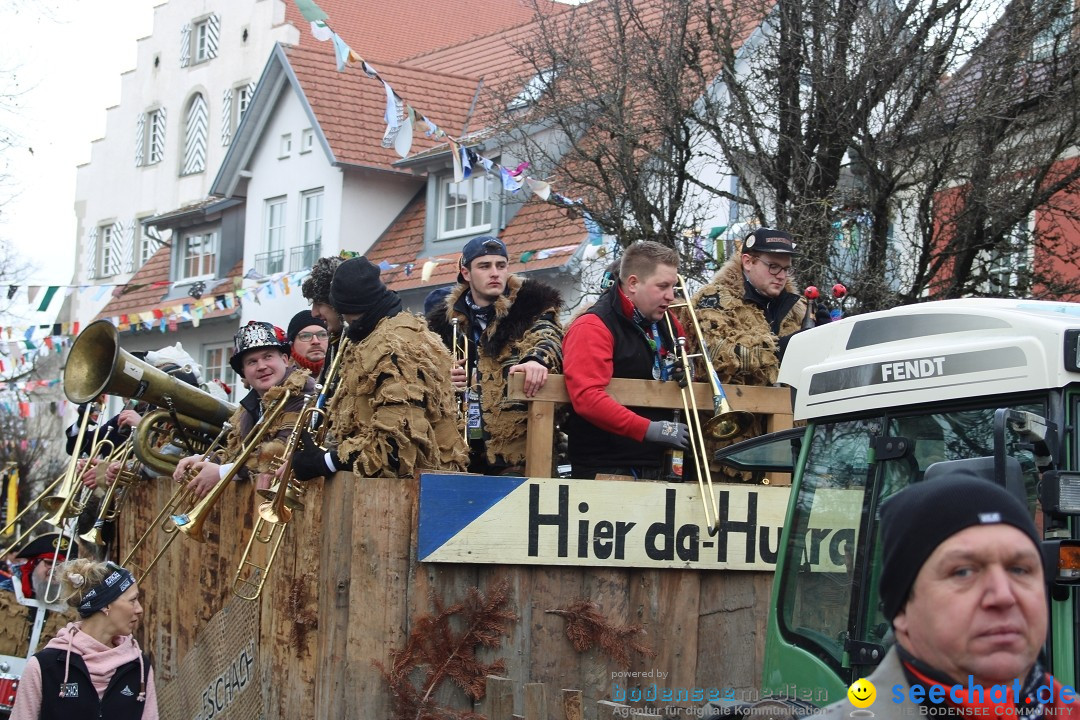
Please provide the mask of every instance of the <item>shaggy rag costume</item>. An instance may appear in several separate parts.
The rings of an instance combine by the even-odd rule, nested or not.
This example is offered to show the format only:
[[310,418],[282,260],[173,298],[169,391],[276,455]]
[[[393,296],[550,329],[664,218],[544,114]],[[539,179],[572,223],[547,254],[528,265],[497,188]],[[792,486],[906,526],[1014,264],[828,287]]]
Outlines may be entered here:
[[771,385],[776,382],[780,360],[787,337],[799,331],[806,308],[806,301],[794,292],[794,286],[788,281],[784,291],[777,298],[767,298],[756,291],[744,277],[741,255],[736,255],[724,264],[711,283],[703,287],[695,296],[693,302],[705,340],[720,382],[753,385]]
[[426,328],[424,321],[416,315],[402,312],[380,320],[370,334],[361,340],[348,344],[343,359],[330,422],[331,433],[340,440],[336,452],[339,458],[351,460],[353,473],[367,477],[413,477],[418,470],[465,471],[467,455],[458,425],[449,374],[451,356],[437,336]]
[[468,455],[458,427],[450,377],[451,357],[437,335],[427,329],[423,318],[402,311],[400,298],[380,281],[380,269],[362,256],[347,260],[336,269],[330,290],[331,305],[344,316],[351,316],[346,336],[350,342],[343,352],[339,380],[332,399],[329,431],[339,444],[330,455],[336,470],[349,470],[363,477],[412,477],[421,470],[464,471]]
[[153,672],[149,660],[131,635],[115,638],[112,646],[105,645],[81,630],[81,623],[70,623],[40,652],[30,658],[22,674],[11,719],[16,720],[78,720],[82,718],[95,718],[157,720],[158,714]]
[[249,455],[243,467],[237,474],[237,479],[249,479],[252,473],[257,474],[268,471],[273,458],[283,452],[304,404],[304,394],[315,394],[315,382],[305,370],[289,367],[281,385],[270,388],[261,399],[255,390],[251,390],[242,400],[230,419],[232,427],[226,438],[224,461],[231,461],[238,456],[246,439],[260,417],[277,403],[287,390],[294,394],[286,403],[282,412],[267,426],[260,433],[263,440],[256,450]]
[[458,318],[460,330],[467,333],[471,345],[469,361],[480,395],[483,439],[471,444],[473,453],[482,454],[487,464],[494,467],[521,466],[525,461],[527,418],[527,404],[506,400],[508,371],[510,367],[532,360],[544,365],[550,372],[560,373],[562,362],[562,328],[558,319],[561,297],[556,290],[540,282],[512,276],[507,280],[506,291],[492,305],[480,310],[490,313],[483,327],[467,299],[469,288],[468,284],[460,284],[427,315],[428,326],[439,335],[448,348],[453,348],[453,319]]

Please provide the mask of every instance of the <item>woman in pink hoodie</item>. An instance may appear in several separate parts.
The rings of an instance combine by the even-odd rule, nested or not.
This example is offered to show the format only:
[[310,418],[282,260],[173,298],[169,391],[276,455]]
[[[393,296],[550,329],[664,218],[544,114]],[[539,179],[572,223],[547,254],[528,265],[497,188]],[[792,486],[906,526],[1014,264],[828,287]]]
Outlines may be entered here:
[[10,720],[78,720],[94,718],[157,720],[158,714],[152,669],[148,658],[140,649],[132,634],[142,614],[138,588],[131,572],[115,564],[79,558],[57,568],[68,604],[77,609],[82,621],[70,623],[38,653],[29,660],[21,677]]

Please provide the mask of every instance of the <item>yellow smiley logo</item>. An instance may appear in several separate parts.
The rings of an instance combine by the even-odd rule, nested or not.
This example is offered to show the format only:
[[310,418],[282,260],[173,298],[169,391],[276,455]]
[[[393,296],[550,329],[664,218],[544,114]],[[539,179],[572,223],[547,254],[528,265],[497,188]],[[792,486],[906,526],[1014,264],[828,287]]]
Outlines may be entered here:
[[847,694],[850,702],[857,708],[866,708],[873,704],[876,697],[876,689],[872,683],[865,679],[859,679],[850,686]]

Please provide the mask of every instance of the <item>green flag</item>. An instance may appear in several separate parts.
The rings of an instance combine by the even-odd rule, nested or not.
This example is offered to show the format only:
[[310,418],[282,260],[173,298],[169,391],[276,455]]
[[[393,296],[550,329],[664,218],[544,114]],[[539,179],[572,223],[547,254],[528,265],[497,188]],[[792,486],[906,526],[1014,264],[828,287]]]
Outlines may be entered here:
[[58,286],[49,286],[38,308],[38,311],[45,311],[48,307],[57,291],[58,291]]
[[305,20],[310,22],[325,21],[329,19],[327,14],[312,0],[295,0],[296,6],[301,13]]

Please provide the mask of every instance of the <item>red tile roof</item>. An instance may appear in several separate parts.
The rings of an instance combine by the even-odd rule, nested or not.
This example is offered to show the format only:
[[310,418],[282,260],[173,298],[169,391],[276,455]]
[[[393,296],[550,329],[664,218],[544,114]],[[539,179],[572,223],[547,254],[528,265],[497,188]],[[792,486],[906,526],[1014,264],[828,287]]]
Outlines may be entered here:
[[[328,25],[336,32],[359,54],[369,61],[395,62],[436,48],[449,46],[532,20],[534,13],[531,3],[524,0],[455,0],[449,3],[433,3],[429,0],[319,0],[318,4],[329,17]],[[301,15],[294,2],[286,0],[286,19],[301,30],[301,46],[321,45],[310,33],[310,25]],[[567,7],[545,0],[538,0],[539,10],[548,14],[561,11]]]
[[[338,162],[393,171],[391,164],[401,158],[393,148],[382,148],[381,143],[386,127],[384,116],[387,95],[381,83],[369,77],[357,65],[351,65],[343,72],[337,72],[333,48],[328,41],[315,47],[287,48],[286,54],[307,99],[312,108]],[[386,64],[371,63],[383,79],[387,81],[400,97],[449,133],[458,135],[464,126],[479,85],[470,78]],[[427,127],[418,117],[411,154],[422,151],[437,144],[423,134]]]
[[[162,310],[170,313],[174,307],[195,302],[192,298],[185,297],[164,301],[172,285],[168,282],[171,251],[170,246],[163,246],[133,275],[126,285],[117,286],[123,293],[113,297],[97,315],[94,320]],[[234,279],[242,274],[242,263],[238,262],[226,275],[224,279],[206,291],[203,297],[210,297],[231,291],[234,285]],[[202,319],[210,319],[229,315],[236,312],[236,308],[227,308],[223,310],[207,309]]]
[[[390,288],[399,291],[425,286],[434,287],[454,282],[457,274],[458,251],[443,252],[431,257],[423,257],[426,195],[422,190],[399,217],[373,245],[366,255],[374,263],[386,262],[397,267],[382,271],[381,277]],[[510,255],[509,270],[515,274],[564,265],[587,237],[582,219],[569,219],[564,209],[534,200],[526,204],[499,236],[506,244]],[[423,264],[432,258],[440,260],[428,281],[422,281]],[[406,264],[412,264],[411,271],[406,271]]]

